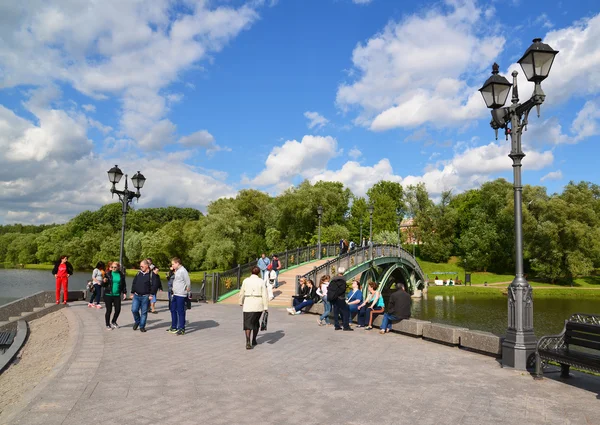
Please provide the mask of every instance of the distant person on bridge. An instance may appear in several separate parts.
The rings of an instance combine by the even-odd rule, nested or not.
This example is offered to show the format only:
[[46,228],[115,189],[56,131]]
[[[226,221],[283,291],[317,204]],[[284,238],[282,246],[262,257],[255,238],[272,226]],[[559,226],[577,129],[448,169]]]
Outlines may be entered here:
[[282,267],[280,260],[279,260],[277,255],[273,255],[271,262],[272,268],[276,273],[275,288],[278,288],[279,284],[278,280],[279,272]]
[[361,289],[359,281],[355,279],[352,283],[352,289],[349,293],[346,301],[348,305],[349,309],[349,321],[351,322],[354,315],[358,313],[358,306],[362,303],[363,299],[363,295]]
[[345,299],[346,289],[346,279],[343,277],[346,270],[344,267],[338,267],[338,275],[332,279],[328,287],[327,296],[328,301],[333,305],[334,313],[334,330],[342,330],[339,324],[339,318],[341,314],[343,329],[345,331],[354,331],[349,325],[349,309]]
[[272,265],[270,263],[267,268],[267,272],[264,276],[264,279],[267,290],[268,296],[270,301],[274,299],[274,295],[273,290],[275,283],[277,279],[277,272],[272,269]]
[[391,295],[388,304],[388,311],[384,313],[382,323],[380,329],[380,334],[388,333],[391,331],[393,322],[410,318],[411,314],[411,296],[406,292],[405,285],[401,283],[397,283],[398,290]]
[[[253,349],[257,344],[257,336],[259,329],[261,315],[268,310],[268,297],[266,288],[263,279],[259,278],[260,271],[260,267],[253,267],[251,273],[253,275],[243,280],[239,295],[239,301],[243,308],[243,326],[246,337],[246,349]],[[252,333],[252,340],[250,339]]]
[[261,257],[258,261],[257,264],[258,266],[261,271],[261,276],[264,280],[266,278],[267,270],[268,272],[268,267],[271,263],[270,259],[268,257],[267,258],[265,253],[262,253]]
[[368,326],[365,327],[366,330],[371,330],[374,317],[379,314],[384,312],[384,301],[379,290],[377,292],[378,284],[372,281],[371,281],[368,288],[369,294],[364,302],[359,306],[358,323],[358,327],[364,327],[368,317]]
[[56,304],[60,304],[60,293],[62,287],[63,299],[63,304],[67,304],[68,294],[68,281],[69,277],[73,274],[73,267],[68,261],[68,256],[62,255],[59,260],[55,264],[52,273],[56,280]]

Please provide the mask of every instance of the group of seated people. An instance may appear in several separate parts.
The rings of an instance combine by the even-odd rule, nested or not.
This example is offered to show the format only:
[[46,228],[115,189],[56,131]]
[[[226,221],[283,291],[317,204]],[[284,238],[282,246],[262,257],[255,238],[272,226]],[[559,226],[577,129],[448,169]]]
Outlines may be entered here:
[[[383,314],[385,310],[385,305],[383,297],[381,293],[378,289],[379,285],[372,281],[368,283],[368,292],[366,298],[364,298],[360,282],[356,279],[352,281],[352,289],[346,294],[346,302],[349,309],[351,322],[356,315],[357,319],[357,327],[369,330],[373,329],[373,321],[379,314]],[[293,297],[293,307],[287,309],[288,313],[292,315],[297,315],[302,314],[303,309],[319,302],[322,301],[324,305],[324,311],[318,320],[319,326],[330,325],[329,318],[331,310],[331,304],[327,299],[327,288],[331,279],[329,275],[321,277],[318,289],[312,280],[304,278],[300,279],[299,294]],[[405,307],[401,317],[397,317],[394,306],[390,305],[391,314],[385,313],[381,328],[380,333],[388,333],[391,329],[392,321],[410,317],[410,297],[403,289],[402,291],[408,299],[408,313]],[[391,303],[395,302],[392,298]]]

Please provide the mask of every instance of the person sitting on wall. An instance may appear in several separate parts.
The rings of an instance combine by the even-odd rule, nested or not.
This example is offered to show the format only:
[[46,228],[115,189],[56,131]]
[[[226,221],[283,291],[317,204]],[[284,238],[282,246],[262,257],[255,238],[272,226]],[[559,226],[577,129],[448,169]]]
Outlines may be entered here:
[[364,328],[367,330],[371,330],[374,317],[378,314],[384,313],[384,301],[381,293],[377,290],[378,284],[372,281],[371,281],[368,288],[369,294],[364,302],[359,306],[358,325],[360,327],[364,327],[368,318],[368,325]]
[[319,298],[316,292],[316,288],[312,280],[308,279],[303,293],[303,300],[297,304],[298,297],[294,299],[294,307],[286,310],[292,315],[298,315],[302,313],[303,308],[312,306]]
[[392,323],[398,321],[410,318],[411,314],[411,297],[406,291],[405,284],[398,283],[397,286],[398,290],[391,294],[388,304],[388,311],[384,314],[380,330],[380,334],[389,333],[392,329]]

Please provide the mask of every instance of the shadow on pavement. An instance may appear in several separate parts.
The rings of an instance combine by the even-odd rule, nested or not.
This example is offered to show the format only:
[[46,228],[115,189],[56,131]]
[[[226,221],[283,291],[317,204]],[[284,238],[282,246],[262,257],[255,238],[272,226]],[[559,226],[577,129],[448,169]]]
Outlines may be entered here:
[[[187,323],[185,330],[186,334],[192,333],[199,330],[217,327],[219,326],[219,323],[213,320],[206,320],[202,321],[191,322]],[[148,330],[163,329],[169,328],[171,325],[171,321],[157,320],[148,320],[146,324],[150,325],[155,322],[160,322],[162,323],[149,327],[147,326]]]
[[[596,393],[596,398],[600,400],[600,377],[596,375],[586,373],[578,371],[570,370],[568,378],[561,378],[560,373],[560,369],[558,366],[550,365],[544,369],[543,379],[547,379],[565,384],[577,388],[591,392]],[[535,373],[531,373],[531,377],[535,377]]]
[[274,344],[284,337],[286,333],[282,330],[277,330],[279,331],[262,334],[258,335],[257,340],[258,344],[268,343],[269,344]]

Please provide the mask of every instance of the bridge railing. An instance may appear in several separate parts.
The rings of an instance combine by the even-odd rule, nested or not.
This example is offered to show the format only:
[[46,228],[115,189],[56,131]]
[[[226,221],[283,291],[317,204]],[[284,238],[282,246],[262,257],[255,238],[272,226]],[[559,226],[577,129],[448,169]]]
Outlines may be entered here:
[[[203,282],[205,290],[206,299],[215,302],[219,301],[224,296],[236,290],[240,289],[242,281],[251,274],[251,269],[257,265],[258,259],[252,261],[223,272],[205,273]],[[275,254],[281,263],[281,269],[287,269],[301,264],[319,259],[319,248],[317,244],[305,247],[287,250],[283,252]],[[339,244],[321,244],[321,258],[326,258],[335,256],[339,254],[340,250]]]
[[302,276],[298,275],[296,278],[296,296],[299,292],[299,281],[301,277],[312,280],[317,286],[322,276],[328,275],[333,276],[337,275],[338,267],[343,267],[348,271],[359,265],[380,257],[397,257],[404,260],[424,279],[425,275],[413,255],[404,249],[396,245],[384,244],[376,244],[372,247],[361,247],[348,252],[317,267]]

